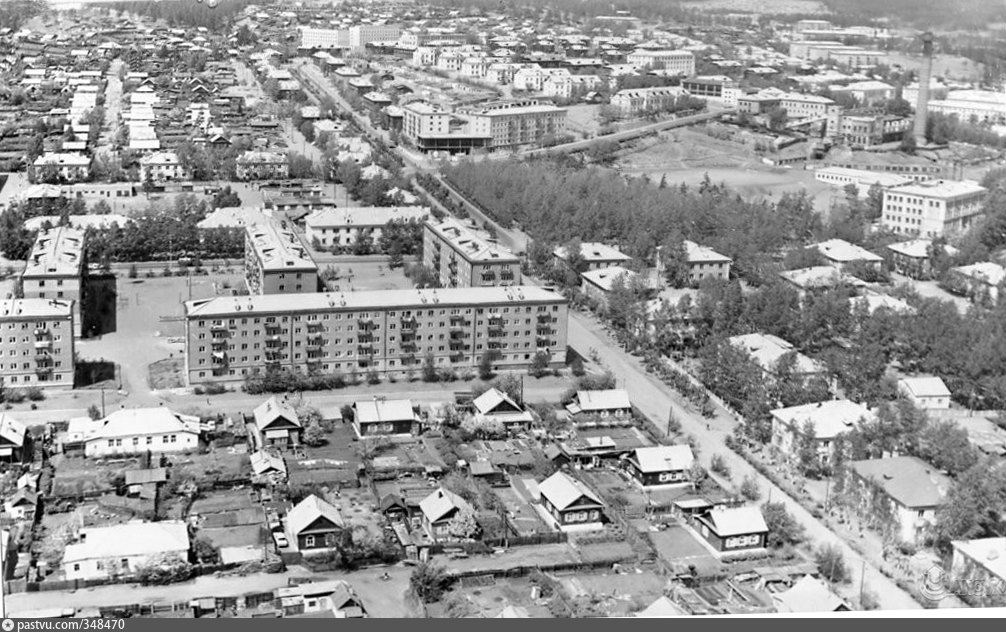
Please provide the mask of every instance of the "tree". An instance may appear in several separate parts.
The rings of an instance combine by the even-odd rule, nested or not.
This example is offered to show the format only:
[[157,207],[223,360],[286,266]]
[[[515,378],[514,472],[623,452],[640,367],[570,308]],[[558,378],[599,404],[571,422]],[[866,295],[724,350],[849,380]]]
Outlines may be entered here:
[[410,588],[423,603],[434,603],[440,600],[446,590],[450,587],[452,580],[443,567],[430,562],[421,562],[413,571],[410,577]]
[[848,583],[850,579],[849,571],[845,563],[843,555],[837,546],[830,544],[820,546],[815,552],[815,563],[821,576],[828,581],[832,583]]
[[209,539],[200,536],[195,538],[193,542],[193,551],[198,561],[204,564],[217,564],[220,560],[220,551]]
[[479,534],[480,528],[473,511],[465,509],[461,509],[448,523],[447,528],[449,534],[456,538],[463,539],[470,539],[474,538]]
[[753,502],[758,500],[761,494],[759,486],[756,480],[750,476],[745,476],[740,487],[740,494],[746,499]]
[[[87,408],[88,416],[93,420],[97,420],[102,417],[101,410],[94,403]],[[0,395],[0,401],[4,401],[1,393]],[[2,391],[2,384],[0,384],[0,391]]]
[[767,540],[767,545],[772,548],[779,548],[785,545],[796,545],[804,540],[804,529],[786,509],[782,502],[773,503],[767,502],[761,506],[761,511],[768,529]]
[[689,471],[689,479],[695,489],[699,489],[708,477],[708,473],[704,467],[696,460],[691,467]]
[[570,364],[570,369],[573,376],[578,377],[584,376],[586,372],[582,358],[579,355],[573,358]]
[[813,478],[819,477],[821,473],[821,460],[818,451],[818,446],[816,438],[816,429],[812,421],[806,420],[797,432],[796,437],[796,444],[797,466],[801,475]]
[[967,431],[951,421],[930,421],[924,425],[919,437],[919,448],[917,456],[930,463],[938,469],[947,471],[951,476],[955,476],[974,466],[978,461],[978,453],[969,439]]
[[435,363],[435,360],[432,349],[425,354],[422,367],[422,378],[424,382],[432,383],[438,381],[439,377]]
[[137,267],[135,263],[131,263],[128,272],[128,278],[133,279],[137,278],[138,274]]
[[542,352],[536,352],[532,358],[529,368],[529,373],[534,377],[539,378],[545,376],[549,371],[550,357],[548,353]]
[[690,283],[690,269],[687,250],[680,234],[671,234],[664,242],[660,251],[660,263],[663,268],[663,276],[669,286],[676,288],[687,287]]
[[491,379],[494,375],[494,361],[498,358],[498,353],[493,350],[485,350],[480,358],[478,366],[478,374],[480,379],[485,380]]
[[327,443],[329,441],[319,423],[314,422],[306,426],[303,436],[303,440],[304,444],[310,447],[318,447]]

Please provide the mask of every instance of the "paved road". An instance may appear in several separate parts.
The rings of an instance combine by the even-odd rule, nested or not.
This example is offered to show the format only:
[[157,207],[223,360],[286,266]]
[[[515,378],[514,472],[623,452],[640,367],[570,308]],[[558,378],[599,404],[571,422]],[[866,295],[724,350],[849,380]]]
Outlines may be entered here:
[[858,601],[861,574],[865,572],[865,586],[877,596],[883,610],[916,609],[922,607],[911,596],[869,564],[865,564],[862,558],[824,525],[736,454],[725,447],[724,440],[732,432],[733,423],[726,414],[720,414],[716,419],[708,421],[682,403],[683,398],[645,371],[638,359],[627,354],[604,332],[603,328],[582,314],[570,312],[568,344],[582,354],[587,355],[590,349],[596,349],[603,360],[616,376],[620,387],[627,390],[631,399],[642,412],[666,427],[669,411],[673,410],[685,433],[694,434],[700,448],[699,460],[709,469],[712,454],[721,454],[725,459],[736,482],[750,475],[757,481],[764,497],[785,504],[787,509],[806,530],[806,536],[816,544],[833,543],[841,549],[854,580],[851,584],[843,587],[841,591],[847,598]]
[[119,76],[119,70],[125,63],[117,57],[110,65],[107,75],[108,81],[105,92],[105,100],[104,104],[105,114],[105,120],[101,134],[101,142],[98,151],[107,153],[112,147],[112,140],[120,124],[121,104],[123,93],[123,83]]

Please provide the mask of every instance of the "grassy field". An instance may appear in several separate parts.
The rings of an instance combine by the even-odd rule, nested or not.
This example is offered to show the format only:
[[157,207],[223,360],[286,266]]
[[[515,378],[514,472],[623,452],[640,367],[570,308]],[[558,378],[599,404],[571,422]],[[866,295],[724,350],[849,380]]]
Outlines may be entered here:
[[[983,65],[963,57],[952,55],[934,55],[932,72],[934,77],[942,77],[947,79],[969,81],[980,80],[983,72]],[[898,65],[908,70],[918,70],[921,66],[922,56],[912,55],[896,52],[890,52],[888,58],[887,64],[892,66]]]

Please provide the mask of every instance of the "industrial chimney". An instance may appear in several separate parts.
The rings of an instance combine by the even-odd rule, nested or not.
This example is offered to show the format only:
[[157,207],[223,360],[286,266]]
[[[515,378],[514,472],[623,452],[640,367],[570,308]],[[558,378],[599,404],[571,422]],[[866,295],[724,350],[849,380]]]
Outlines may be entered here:
[[917,146],[924,146],[926,142],[926,134],[929,94],[932,69],[932,60],[933,36],[932,32],[926,32],[921,37],[923,44],[923,57],[919,80],[919,86],[913,133]]

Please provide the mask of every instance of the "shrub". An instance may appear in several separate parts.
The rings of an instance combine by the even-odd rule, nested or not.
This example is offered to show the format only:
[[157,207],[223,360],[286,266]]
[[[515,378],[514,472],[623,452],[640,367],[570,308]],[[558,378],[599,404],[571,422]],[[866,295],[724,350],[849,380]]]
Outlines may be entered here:
[[375,370],[371,370],[366,373],[366,379],[367,383],[372,385],[379,384],[381,380],[379,374]]
[[730,478],[731,474],[730,469],[722,455],[717,453],[713,455],[712,454],[710,466],[711,471],[728,479]]
[[433,603],[439,601],[443,595],[453,582],[443,567],[429,562],[423,562],[414,569],[410,577],[410,587],[420,600],[424,603]]
[[11,388],[4,391],[4,401],[11,404],[16,404],[23,403],[27,397],[26,393],[21,388]]
[[740,494],[746,499],[750,501],[755,501],[759,500],[761,494],[760,489],[755,479],[750,476],[745,476],[740,487]]
[[215,383],[210,383],[205,385],[204,390],[205,394],[209,395],[213,395],[222,394],[228,392],[226,385]]
[[30,386],[25,389],[26,398],[34,402],[41,401],[45,400],[46,396],[44,392],[40,387],[36,386]]
[[839,548],[830,544],[819,547],[815,553],[815,560],[819,573],[828,581],[834,583],[848,583],[850,580],[850,575],[843,556]]

